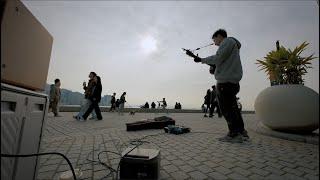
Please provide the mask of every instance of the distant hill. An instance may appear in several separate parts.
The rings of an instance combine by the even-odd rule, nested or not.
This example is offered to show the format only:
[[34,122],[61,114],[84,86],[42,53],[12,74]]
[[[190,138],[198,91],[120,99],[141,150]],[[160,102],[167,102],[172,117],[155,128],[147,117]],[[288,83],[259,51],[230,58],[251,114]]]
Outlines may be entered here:
[[[60,104],[63,105],[80,105],[82,100],[84,99],[84,94],[79,92],[74,92],[70,90],[64,89],[62,87],[61,91],[61,95]],[[99,105],[104,106],[108,106],[110,105],[111,95],[104,95],[102,98],[100,103],[99,104]],[[50,91],[50,85],[48,84],[47,83],[45,89],[44,93],[48,95],[49,95]]]

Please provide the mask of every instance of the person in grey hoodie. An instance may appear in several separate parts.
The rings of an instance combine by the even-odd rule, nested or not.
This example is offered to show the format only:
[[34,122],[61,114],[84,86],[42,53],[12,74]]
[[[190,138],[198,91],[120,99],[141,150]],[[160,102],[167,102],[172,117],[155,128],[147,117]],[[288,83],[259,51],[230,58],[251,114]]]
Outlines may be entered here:
[[215,45],[219,46],[219,47],[215,55],[204,58],[199,57],[194,55],[190,50],[186,50],[186,54],[194,58],[194,61],[198,63],[200,62],[206,64],[210,66],[210,73],[213,73],[217,82],[217,99],[223,115],[227,122],[229,131],[227,135],[219,139],[220,141],[235,142],[243,142],[243,140],[248,140],[249,137],[246,130],[245,130],[242,116],[237,106],[236,96],[240,89],[239,83],[242,78],[243,72],[240,57],[240,52],[241,44],[236,38],[232,37],[227,37],[227,33],[224,29],[219,29],[213,34],[212,39]]

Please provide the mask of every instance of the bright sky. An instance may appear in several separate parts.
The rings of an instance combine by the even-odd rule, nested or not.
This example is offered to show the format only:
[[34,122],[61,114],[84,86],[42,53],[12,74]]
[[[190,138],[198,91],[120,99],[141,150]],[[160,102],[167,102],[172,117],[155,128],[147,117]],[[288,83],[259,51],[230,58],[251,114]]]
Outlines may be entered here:
[[[258,94],[270,84],[265,73],[259,69],[255,63],[257,59],[262,59],[270,50],[274,50],[276,40],[286,47],[293,48],[305,41],[310,43],[309,47],[303,55],[308,55],[314,53],[319,58],[319,7],[316,1],[181,1],[22,1],[46,28],[54,38],[53,46],[47,82],[52,83],[55,78],[61,78],[62,88],[83,93],[82,82],[88,80],[89,71],[94,71],[102,78],[103,91],[102,95],[116,93],[118,97],[126,90],[128,105],[136,105],[159,100],[165,97],[170,107],[174,106],[175,102],[181,102],[183,108],[200,108],[207,89],[217,82],[209,72],[209,66],[202,64],[197,64],[190,58],[185,55],[181,48],[188,48],[192,49],[212,43],[211,36],[218,28],[225,28],[230,36],[236,37],[242,44],[240,52],[244,74],[240,84],[241,88],[239,96],[245,110],[254,110],[254,101]],[[305,85],[319,93],[319,59],[316,59],[305,78]],[[214,54],[218,47],[211,46],[198,51],[200,57],[204,57]]]

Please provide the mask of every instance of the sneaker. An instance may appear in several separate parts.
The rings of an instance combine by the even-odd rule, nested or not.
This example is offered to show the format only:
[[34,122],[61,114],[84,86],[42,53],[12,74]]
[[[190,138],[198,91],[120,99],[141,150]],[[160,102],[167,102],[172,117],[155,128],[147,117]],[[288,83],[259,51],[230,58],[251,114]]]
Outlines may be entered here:
[[56,114],[58,115],[54,115],[54,117],[62,117],[62,115]]
[[241,133],[240,134],[242,135],[242,139],[245,141],[248,141],[249,139],[249,138],[248,134],[246,130],[245,130]]
[[205,113],[204,117],[208,117]]
[[98,118],[95,117],[90,117],[89,120],[94,120]]
[[78,116],[77,119],[77,120],[81,122],[85,121],[85,120],[82,116]]
[[220,140],[218,141],[225,142],[237,143],[241,143],[243,142],[242,135],[238,134],[238,135],[232,137],[232,136],[227,135],[223,137],[217,139]]
[[211,118],[215,115],[209,115],[210,119]]
[[98,121],[102,120],[102,118],[98,119],[100,118],[94,120]]

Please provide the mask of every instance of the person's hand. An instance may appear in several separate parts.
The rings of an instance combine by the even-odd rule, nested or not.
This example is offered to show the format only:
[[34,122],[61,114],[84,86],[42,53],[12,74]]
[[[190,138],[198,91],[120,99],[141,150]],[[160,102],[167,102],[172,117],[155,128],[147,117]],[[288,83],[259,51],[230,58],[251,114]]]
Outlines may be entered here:
[[216,67],[215,65],[210,65],[210,69],[209,70],[210,74],[214,74]]
[[198,63],[201,62],[201,57],[200,59],[197,55],[194,59],[194,62]]
[[190,50],[186,50],[186,54],[189,56],[194,58],[195,57],[196,57]]

